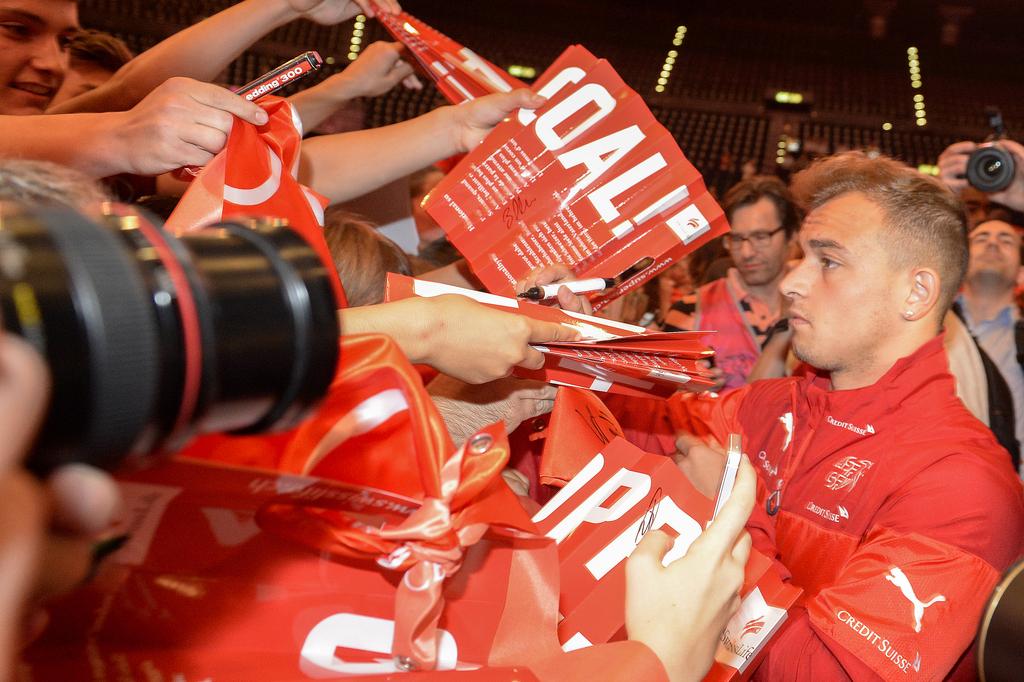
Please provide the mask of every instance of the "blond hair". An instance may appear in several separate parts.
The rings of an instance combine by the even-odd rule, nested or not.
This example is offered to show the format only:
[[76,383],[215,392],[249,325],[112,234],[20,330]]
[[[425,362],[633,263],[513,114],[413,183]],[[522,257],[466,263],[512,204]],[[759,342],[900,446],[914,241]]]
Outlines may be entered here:
[[333,208],[328,210],[325,220],[324,235],[345,291],[349,305],[355,307],[383,302],[387,272],[408,275],[412,275],[409,259],[397,244],[380,234],[372,224],[356,215],[342,209]]

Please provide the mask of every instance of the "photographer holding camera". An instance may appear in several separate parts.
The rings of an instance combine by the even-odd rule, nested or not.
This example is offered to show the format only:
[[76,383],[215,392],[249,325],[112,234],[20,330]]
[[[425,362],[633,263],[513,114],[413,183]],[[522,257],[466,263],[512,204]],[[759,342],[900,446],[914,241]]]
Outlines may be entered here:
[[[1015,289],[1024,277],[1021,259],[1021,228],[988,212],[969,228],[970,257],[967,275],[955,309],[982,350],[992,361],[1012,397],[1012,420],[1017,440],[1024,438],[1024,338],[1024,322],[1015,301]],[[940,179],[959,196],[972,189],[984,193],[989,201],[1016,211],[1024,211],[1024,146],[1007,137],[999,110],[989,109],[988,114],[993,133],[986,143],[964,141],[951,144],[939,157]]]
[[939,177],[954,193],[959,194],[970,185],[987,194],[990,201],[1003,205],[1018,211],[1024,210],[1024,146],[1007,137],[1000,112],[991,107],[987,112],[993,133],[985,143],[963,141],[952,144],[943,151],[938,160]]

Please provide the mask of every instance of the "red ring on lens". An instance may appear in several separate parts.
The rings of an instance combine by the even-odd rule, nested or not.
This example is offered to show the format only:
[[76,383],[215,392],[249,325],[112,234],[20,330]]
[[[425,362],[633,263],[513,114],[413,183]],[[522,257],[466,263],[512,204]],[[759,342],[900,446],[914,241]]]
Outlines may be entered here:
[[201,385],[202,356],[201,349],[201,335],[196,304],[189,281],[181,263],[167,242],[165,233],[144,219],[140,219],[138,225],[139,229],[151,243],[174,286],[181,318],[185,361],[184,381],[181,402],[178,415],[170,434],[170,438],[175,438],[192,417],[196,406]]

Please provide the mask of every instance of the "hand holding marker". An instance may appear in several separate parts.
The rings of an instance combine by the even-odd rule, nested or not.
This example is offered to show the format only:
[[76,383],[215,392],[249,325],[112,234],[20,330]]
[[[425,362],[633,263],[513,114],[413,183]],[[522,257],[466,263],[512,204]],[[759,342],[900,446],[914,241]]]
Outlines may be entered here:
[[517,297],[535,301],[541,301],[555,298],[560,288],[565,286],[572,294],[582,294],[600,291],[613,287],[651,266],[655,260],[651,257],[645,257],[623,272],[615,278],[602,278],[598,277],[579,280],[572,280],[531,287]]

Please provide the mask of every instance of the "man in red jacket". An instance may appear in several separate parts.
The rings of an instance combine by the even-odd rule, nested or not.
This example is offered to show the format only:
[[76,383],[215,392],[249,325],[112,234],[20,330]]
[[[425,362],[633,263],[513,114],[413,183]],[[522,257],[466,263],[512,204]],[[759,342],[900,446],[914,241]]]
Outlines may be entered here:
[[[779,285],[792,304],[793,350],[812,369],[802,376],[758,382],[718,398],[680,398],[672,405],[676,424],[709,441],[737,431],[760,476],[759,499],[749,525],[755,547],[778,560],[780,570],[805,590],[803,601],[772,641],[758,678],[793,680],[971,678],[974,673],[973,640],[983,607],[1000,574],[1021,554],[1024,522],[1021,486],[995,438],[957,399],[941,341],[941,322],[959,287],[968,260],[965,230],[960,203],[939,184],[891,160],[850,153],[821,160],[794,178],[793,191],[809,211],[798,238],[806,256]],[[721,452],[687,437],[680,438],[680,465],[702,488],[712,489],[721,466]]]

